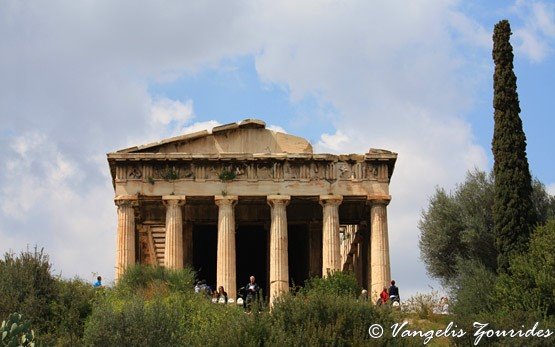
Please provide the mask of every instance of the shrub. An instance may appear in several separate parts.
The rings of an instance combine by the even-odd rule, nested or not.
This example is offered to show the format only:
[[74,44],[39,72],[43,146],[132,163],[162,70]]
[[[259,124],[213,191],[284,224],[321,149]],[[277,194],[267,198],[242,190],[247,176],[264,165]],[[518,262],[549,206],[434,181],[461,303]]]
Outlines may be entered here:
[[309,295],[314,295],[329,294],[341,296],[356,297],[361,289],[358,284],[356,278],[353,273],[337,271],[325,278],[315,277],[308,280],[300,291],[302,294]]
[[49,262],[48,256],[44,254],[43,249],[39,250],[36,246],[33,251],[27,250],[22,252],[17,256],[12,253],[5,253],[4,259],[0,259],[0,317],[6,317],[13,312],[18,312],[28,319],[31,325],[36,328],[39,335],[46,332],[52,319],[52,312],[50,307],[50,303],[55,300],[57,294],[56,281],[50,272],[51,266]]
[[328,345],[339,346],[370,344],[368,343],[385,344],[388,338],[386,333],[381,340],[371,340],[368,333],[368,329],[372,324],[379,323],[386,327],[392,326],[393,320],[387,310],[378,309],[370,304],[358,302],[354,297],[344,296],[339,296],[329,293],[322,293],[318,295],[287,295],[278,300],[271,313],[271,334],[269,338],[270,345],[304,346]]
[[92,311],[93,303],[97,294],[99,294],[99,290],[94,288],[88,283],[76,278],[71,280],[57,280],[57,296],[55,300],[51,305],[51,310],[53,315],[51,331],[53,332],[51,338],[52,342],[59,346],[73,346],[78,345],[80,340],[83,336],[85,321]]
[[403,309],[404,311],[417,314],[418,318],[423,319],[429,319],[434,313],[438,308],[440,300],[439,294],[434,289],[431,293],[419,293],[407,299],[403,304]]
[[130,294],[139,291],[144,291],[158,284],[167,286],[167,289],[173,292],[186,292],[192,290],[195,276],[193,271],[188,268],[177,270],[169,270],[159,266],[137,265],[128,268],[123,275],[115,287],[118,292]]

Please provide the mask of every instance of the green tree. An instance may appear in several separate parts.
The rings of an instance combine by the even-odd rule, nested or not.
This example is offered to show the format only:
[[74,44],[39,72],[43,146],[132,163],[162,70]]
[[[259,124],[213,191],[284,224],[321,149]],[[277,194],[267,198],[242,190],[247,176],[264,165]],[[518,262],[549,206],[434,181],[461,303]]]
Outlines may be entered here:
[[516,81],[516,77],[513,71],[513,49],[509,41],[511,33],[510,24],[506,19],[495,25],[493,37],[493,59],[495,64],[494,81],[494,134],[492,144],[494,159],[494,175],[495,183],[493,209],[493,217],[498,255],[498,271],[507,271],[509,267],[509,258],[513,255],[522,253],[526,251],[530,234],[537,222],[537,218],[532,202],[532,182],[526,155],[526,139],[519,115],[520,111]]
[[48,322],[52,317],[52,311],[49,304],[56,298],[56,287],[55,278],[51,275],[50,270],[51,266],[47,255],[41,250],[36,248],[32,251],[23,251],[18,257],[11,253],[5,253],[4,259],[0,259],[0,317],[8,317],[10,313],[18,312],[28,319],[32,326],[36,328],[39,335],[48,328]]
[[555,315],[555,219],[542,226],[538,227],[532,235],[528,252],[516,256],[510,260],[511,268],[511,274],[501,274],[496,288],[497,300],[497,305],[508,312],[518,310],[535,314],[536,318]]
[[[418,227],[421,231],[419,243],[422,259],[426,265],[428,273],[433,277],[440,279],[444,284],[449,285],[460,275],[465,266],[457,266],[460,261],[475,261],[481,263],[488,271],[496,273],[497,269],[497,253],[493,228],[493,195],[494,185],[492,175],[476,170],[468,173],[464,182],[456,186],[453,192],[447,192],[442,188],[437,188],[435,193],[430,200],[428,208],[423,213]],[[537,213],[539,222],[543,224],[555,215],[555,197],[549,195],[541,182],[536,179],[533,182],[533,205]]]

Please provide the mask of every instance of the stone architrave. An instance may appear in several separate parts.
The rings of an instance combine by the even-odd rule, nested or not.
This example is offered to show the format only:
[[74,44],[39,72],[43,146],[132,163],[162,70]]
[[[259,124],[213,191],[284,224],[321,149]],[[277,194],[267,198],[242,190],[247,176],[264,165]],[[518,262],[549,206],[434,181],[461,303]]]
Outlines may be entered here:
[[183,254],[183,222],[181,206],[185,204],[186,200],[186,197],[182,195],[169,195],[161,197],[166,209],[166,217],[164,261],[165,267],[169,269],[182,269],[184,257]]
[[286,206],[290,203],[291,196],[273,195],[267,197],[267,201],[271,208],[270,246],[270,304],[272,305],[277,297],[283,293],[286,293],[289,289],[288,243],[288,236]]
[[339,195],[320,195],[320,203],[323,207],[323,249],[322,254],[323,259],[322,266],[322,274],[325,278],[332,272],[341,270],[340,238],[339,233],[339,206],[344,198]]
[[371,200],[371,222],[370,261],[370,280],[371,286],[370,288],[372,297],[375,301],[384,287],[388,287],[391,278],[389,248],[387,214],[387,206],[390,200],[390,197],[382,199],[375,199]]
[[118,209],[118,223],[117,234],[116,257],[116,266],[115,280],[117,281],[122,275],[127,267],[135,263],[135,256],[136,252],[135,247],[135,207],[138,206],[138,200],[137,196],[117,196],[114,201]]
[[238,196],[215,196],[215,204],[219,207],[218,218],[217,263],[216,275],[217,286],[216,291],[219,286],[223,286],[229,297],[235,299],[237,291],[236,288],[236,251],[235,228],[235,220],[234,207],[238,200]]

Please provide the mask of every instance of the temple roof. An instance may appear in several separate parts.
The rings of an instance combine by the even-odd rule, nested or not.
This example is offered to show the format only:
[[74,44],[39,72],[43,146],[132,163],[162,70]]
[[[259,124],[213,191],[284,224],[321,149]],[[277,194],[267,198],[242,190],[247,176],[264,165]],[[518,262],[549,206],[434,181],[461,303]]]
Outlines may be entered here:
[[115,152],[118,153],[172,153],[205,154],[244,153],[313,153],[312,146],[308,141],[300,137],[267,129],[264,121],[253,119],[246,119],[239,122],[214,127],[210,133],[206,130],[182,135],[143,145],[132,147]]

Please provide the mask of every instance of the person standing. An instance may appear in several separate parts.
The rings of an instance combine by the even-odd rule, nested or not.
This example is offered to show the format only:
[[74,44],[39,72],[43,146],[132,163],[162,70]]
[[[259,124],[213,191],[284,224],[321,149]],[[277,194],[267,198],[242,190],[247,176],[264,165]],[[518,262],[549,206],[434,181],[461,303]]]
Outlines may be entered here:
[[390,296],[389,295],[387,287],[384,286],[382,292],[380,294],[380,304],[382,305],[386,304],[389,299]]
[[93,285],[94,288],[97,288],[102,287],[102,279],[100,275],[99,277],[98,275],[97,280]]
[[395,280],[393,280],[391,281],[391,285],[389,288],[389,292],[388,290],[389,297],[393,303],[395,301],[400,302],[399,290],[397,286],[394,284],[396,284]]
[[249,282],[245,287],[246,295],[246,299],[244,303],[244,308],[250,312],[253,301],[258,300],[258,296],[260,288],[259,287],[255,280],[255,276],[250,276]]

